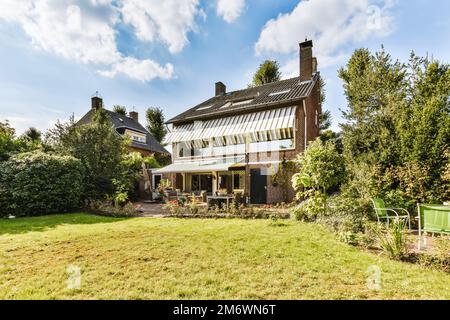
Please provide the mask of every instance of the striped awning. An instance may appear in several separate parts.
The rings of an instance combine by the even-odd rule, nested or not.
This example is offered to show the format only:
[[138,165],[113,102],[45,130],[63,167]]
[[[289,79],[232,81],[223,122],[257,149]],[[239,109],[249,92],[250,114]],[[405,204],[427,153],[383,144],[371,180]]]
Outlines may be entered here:
[[152,171],[153,174],[174,173],[193,173],[219,171],[228,171],[229,169],[242,164],[244,160],[243,156],[238,158],[226,159],[207,160],[203,161],[194,161],[174,163],[162,168],[158,169]]
[[172,131],[166,137],[164,142],[169,143],[200,140],[207,140],[212,138],[223,137],[241,136],[250,134],[256,137],[260,133],[267,133],[262,136],[273,135],[279,139],[289,135],[288,132],[295,127],[295,117],[296,107],[287,107],[240,115],[226,117],[204,121],[198,121],[184,125],[174,127]]

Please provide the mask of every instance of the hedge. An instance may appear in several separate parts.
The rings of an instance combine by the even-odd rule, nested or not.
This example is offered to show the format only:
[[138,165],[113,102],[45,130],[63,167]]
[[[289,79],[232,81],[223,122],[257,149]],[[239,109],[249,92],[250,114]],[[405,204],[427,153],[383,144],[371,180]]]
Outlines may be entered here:
[[34,152],[30,153],[24,153],[11,158],[7,161],[0,163],[0,216],[6,216],[10,215],[21,216],[30,216],[51,213],[57,213],[66,212],[80,207],[83,190],[84,168],[79,160],[73,157],[52,155],[41,152]]

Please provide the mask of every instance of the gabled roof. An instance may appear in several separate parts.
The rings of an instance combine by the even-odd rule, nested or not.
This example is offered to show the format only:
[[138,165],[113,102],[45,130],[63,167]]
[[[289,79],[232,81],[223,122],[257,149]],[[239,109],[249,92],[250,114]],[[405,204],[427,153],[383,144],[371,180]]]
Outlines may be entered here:
[[[137,148],[145,150],[152,152],[165,153],[170,154],[142,125],[138,122],[131,118],[106,109],[103,109],[109,117],[117,132],[121,129],[127,129],[141,133],[146,134],[146,143],[137,142],[133,140],[131,146]],[[94,115],[94,110],[92,109],[87,113],[79,120],[77,124],[87,124],[91,122]]]
[[223,95],[213,97],[190,109],[167,121],[167,123],[172,123],[177,124],[226,116],[231,114],[251,112],[270,107],[274,108],[284,106],[287,104],[297,102],[309,96],[313,88],[317,81],[319,75],[316,73],[311,80],[301,82],[299,77],[279,81],[260,86],[248,88],[243,90],[229,92]]

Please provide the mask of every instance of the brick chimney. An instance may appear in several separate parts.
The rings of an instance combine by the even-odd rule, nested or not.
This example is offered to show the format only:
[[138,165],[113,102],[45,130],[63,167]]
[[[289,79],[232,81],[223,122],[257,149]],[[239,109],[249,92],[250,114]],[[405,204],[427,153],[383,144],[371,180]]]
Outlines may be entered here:
[[215,85],[215,96],[225,95],[226,93],[226,88],[225,84],[224,84],[221,82],[216,82]]
[[103,106],[103,102],[102,98],[97,91],[91,98],[91,108],[95,110],[101,109]]
[[138,122],[138,112],[134,111],[130,111],[132,112],[129,112],[129,117],[133,119],[134,121]]
[[313,57],[312,52],[313,44],[312,40],[307,40],[299,44],[300,48],[300,81],[307,81],[311,79],[313,74],[317,69],[317,60]]

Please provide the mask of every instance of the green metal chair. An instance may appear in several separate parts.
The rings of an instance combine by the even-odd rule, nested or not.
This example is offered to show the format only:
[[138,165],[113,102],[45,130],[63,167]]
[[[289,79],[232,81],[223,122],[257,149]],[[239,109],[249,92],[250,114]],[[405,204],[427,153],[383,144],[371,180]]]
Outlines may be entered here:
[[385,220],[389,226],[390,220],[397,220],[404,219],[407,221],[409,230],[411,229],[411,218],[409,213],[406,209],[402,208],[387,208],[383,199],[379,198],[373,198],[372,201],[377,218],[378,222],[381,222],[381,220]]
[[419,242],[418,249],[420,250],[421,248],[422,232],[437,233],[441,234],[450,235],[450,206],[447,205],[417,204],[418,211],[419,225]]

